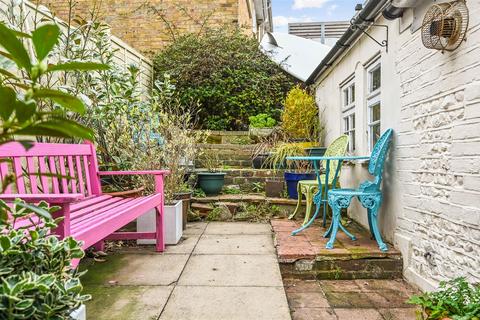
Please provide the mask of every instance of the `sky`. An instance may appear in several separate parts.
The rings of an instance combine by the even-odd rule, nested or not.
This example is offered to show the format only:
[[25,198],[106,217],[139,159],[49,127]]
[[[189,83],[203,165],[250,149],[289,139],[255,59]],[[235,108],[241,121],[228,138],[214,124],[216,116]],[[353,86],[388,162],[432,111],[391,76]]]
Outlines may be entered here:
[[355,12],[354,8],[357,3],[362,3],[362,0],[272,0],[272,5],[274,29],[275,32],[288,32],[288,22],[308,22],[349,20],[353,16]]

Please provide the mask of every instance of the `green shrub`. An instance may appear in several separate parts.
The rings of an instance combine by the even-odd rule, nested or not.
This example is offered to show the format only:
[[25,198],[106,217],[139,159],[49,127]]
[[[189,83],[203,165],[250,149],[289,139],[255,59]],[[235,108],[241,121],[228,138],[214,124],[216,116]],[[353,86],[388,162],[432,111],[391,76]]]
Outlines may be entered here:
[[422,307],[424,314],[419,315],[420,319],[432,320],[448,318],[455,320],[479,320],[480,316],[480,285],[474,286],[470,284],[463,278],[457,278],[453,280],[445,282],[441,282],[439,291],[433,292],[428,292],[421,295],[412,296],[408,302]]
[[[70,267],[72,259],[81,259],[84,254],[79,243],[70,237],[60,240],[49,231],[56,227],[58,221],[52,220],[51,213],[59,209],[56,207],[49,208],[45,202],[40,203],[37,207],[29,205],[17,199],[12,207],[7,206],[4,201],[0,201],[0,276],[2,280],[0,287],[0,319],[69,319],[69,314],[91,297],[83,294],[78,272]],[[13,227],[16,221],[36,217],[30,220],[33,226]],[[13,217],[13,221],[9,220],[9,215]]]
[[289,92],[285,100],[285,107],[282,114],[282,126],[284,130],[290,137],[295,138],[306,139],[309,141],[314,141],[321,142],[323,135],[324,125],[320,123],[319,112],[314,97],[305,90],[297,86]]
[[271,117],[268,114],[262,113],[255,116],[250,116],[249,118],[250,126],[256,128],[271,128],[275,126],[277,122],[276,120]]
[[255,39],[244,34],[241,30],[224,27],[217,29],[209,29],[200,35],[196,34],[185,35],[178,38],[169,46],[159,52],[155,59],[156,79],[162,81],[165,74],[170,74],[176,87],[176,93],[182,102],[186,104],[197,100],[201,106],[198,113],[200,127],[214,130],[235,129],[245,129],[248,122],[248,117],[262,112],[267,113],[278,119],[287,92],[294,84],[293,78],[284,73],[278,66],[259,50],[258,43]]

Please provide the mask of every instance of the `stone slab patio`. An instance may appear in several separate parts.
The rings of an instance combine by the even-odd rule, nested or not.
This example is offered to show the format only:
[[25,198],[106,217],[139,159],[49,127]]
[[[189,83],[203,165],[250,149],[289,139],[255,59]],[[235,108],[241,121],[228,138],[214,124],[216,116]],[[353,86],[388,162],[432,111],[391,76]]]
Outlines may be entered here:
[[95,262],[90,259],[83,261],[81,267],[90,270],[83,278],[86,293],[92,293],[93,299],[87,303],[87,315],[89,319],[180,319],[184,320],[221,319],[287,319],[291,318],[273,243],[271,228],[269,224],[231,223],[212,222],[188,224],[183,241],[175,246],[168,246],[164,253],[155,253],[152,247],[125,247],[107,257],[106,262]]

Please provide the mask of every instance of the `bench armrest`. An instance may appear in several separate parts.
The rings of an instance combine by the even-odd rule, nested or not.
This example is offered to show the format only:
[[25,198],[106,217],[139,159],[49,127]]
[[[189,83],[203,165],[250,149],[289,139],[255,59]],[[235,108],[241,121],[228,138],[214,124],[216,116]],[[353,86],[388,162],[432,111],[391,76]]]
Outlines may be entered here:
[[0,200],[11,201],[15,200],[15,199],[19,198],[29,203],[37,203],[41,201],[45,201],[50,204],[64,204],[71,203],[84,198],[83,194],[76,193],[72,194],[0,194]]
[[101,176],[110,175],[165,175],[169,174],[169,170],[143,170],[139,171],[100,171],[97,173]]

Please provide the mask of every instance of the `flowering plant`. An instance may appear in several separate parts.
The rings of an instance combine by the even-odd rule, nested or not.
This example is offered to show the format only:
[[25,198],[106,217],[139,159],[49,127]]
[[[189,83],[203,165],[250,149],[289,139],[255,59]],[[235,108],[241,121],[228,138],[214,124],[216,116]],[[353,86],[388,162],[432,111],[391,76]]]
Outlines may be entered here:
[[445,282],[441,282],[439,290],[435,292],[428,292],[421,295],[412,296],[407,302],[418,305],[422,307],[424,314],[419,314],[419,319],[433,320],[449,318],[455,320],[480,320],[480,286],[470,284],[462,277]]

